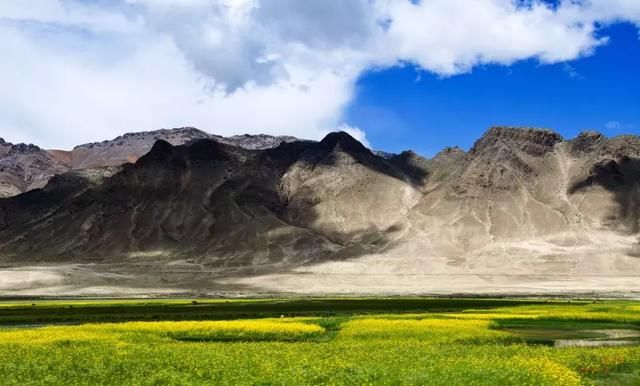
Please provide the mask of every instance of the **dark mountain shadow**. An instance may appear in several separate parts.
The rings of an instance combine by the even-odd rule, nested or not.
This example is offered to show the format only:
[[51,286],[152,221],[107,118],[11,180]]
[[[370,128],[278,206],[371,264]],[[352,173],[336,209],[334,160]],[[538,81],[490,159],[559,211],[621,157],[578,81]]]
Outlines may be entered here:
[[32,190],[16,196],[3,199],[0,199],[0,231],[7,229],[15,224],[32,224],[37,222],[48,215],[55,213],[66,205],[74,206],[73,199],[77,197],[78,193],[83,191],[91,187],[91,183],[90,179],[83,175],[74,171],[54,176],[45,188]]
[[[586,190],[594,186],[600,186],[613,193],[614,200],[617,205],[617,210],[610,215],[609,219],[612,224],[623,227],[629,234],[636,234],[640,232],[640,159],[624,156],[616,159],[604,160],[595,164],[592,168],[589,176],[583,180],[575,183],[569,188],[568,193],[571,194]],[[631,254],[636,255],[638,251],[634,250]]]
[[405,151],[388,159],[388,161],[409,176],[415,183],[424,184],[430,175],[429,168],[430,161],[425,158],[420,156],[414,152],[409,150],[410,151]]

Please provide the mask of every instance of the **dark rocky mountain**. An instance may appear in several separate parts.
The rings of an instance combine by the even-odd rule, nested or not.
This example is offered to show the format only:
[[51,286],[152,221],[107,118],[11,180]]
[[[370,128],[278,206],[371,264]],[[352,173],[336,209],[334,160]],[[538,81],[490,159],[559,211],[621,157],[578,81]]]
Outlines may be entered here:
[[[133,163],[101,170],[77,170],[54,177],[45,188],[0,201],[0,260],[13,268],[36,263],[91,267],[90,280],[68,272],[48,287],[67,293],[88,293],[87,286],[98,286],[97,293],[129,293],[214,291],[373,292],[379,293],[490,292],[507,288],[510,293],[533,291],[608,291],[633,288],[640,273],[638,238],[640,211],[640,136],[608,138],[590,131],[568,141],[549,129],[495,127],[488,130],[467,153],[458,148],[447,148],[429,160],[410,151],[381,158],[345,133],[332,133],[319,142],[282,140],[276,147],[252,145],[252,150],[214,138],[199,138],[199,132],[176,146],[165,140],[157,140],[150,151]],[[15,285],[12,294],[39,287]]]
[[[378,218],[358,211],[358,207],[369,207],[369,202],[359,200],[370,182],[384,184],[386,192],[394,186],[401,191],[407,177],[402,171],[370,151],[345,133],[333,133],[320,142],[282,143],[275,149],[254,151],[208,139],[196,140],[187,145],[174,146],[163,140],[157,141],[151,150],[134,164],[125,165],[120,171],[100,174],[76,171],[54,177],[45,189],[31,192],[3,201],[0,205],[0,245],[5,257],[21,258],[26,255],[36,255],[40,259],[84,259],[122,258],[138,252],[161,252],[178,257],[208,257],[209,263],[229,267],[258,267],[265,264],[299,264],[315,260],[361,237],[371,237],[371,230],[386,222],[390,227],[393,217]],[[323,216],[328,212],[352,212],[362,218],[360,222],[345,225],[339,217]],[[379,192],[379,196],[387,201],[396,201],[394,196]],[[390,209],[400,206],[390,202]]]

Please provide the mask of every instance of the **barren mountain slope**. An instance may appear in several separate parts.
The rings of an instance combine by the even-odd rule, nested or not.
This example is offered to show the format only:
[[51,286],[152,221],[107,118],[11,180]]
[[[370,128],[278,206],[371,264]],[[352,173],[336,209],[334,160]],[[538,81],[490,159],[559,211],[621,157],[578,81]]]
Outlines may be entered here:
[[135,164],[126,165],[112,176],[85,176],[76,172],[57,177],[43,190],[0,201],[0,250],[7,265],[27,265],[35,261],[94,264],[65,268],[48,279],[49,285],[10,285],[11,293],[33,293],[33,288],[50,288],[44,292],[115,293],[250,291],[280,291],[314,293],[357,292],[380,293],[496,292],[507,293],[639,291],[640,265],[638,242],[640,207],[640,137],[630,136],[609,139],[590,131],[568,141],[550,130],[497,127],[489,129],[468,152],[449,147],[430,160],[409,151],[382,159],[345,133],[332,133],[322,141],[284,143],[273,149],[251,151],[207,139],[175,147],[161,140]]
[[19,144],[15,145],[6,142],[0,138],[0,198],[13,196],[22,192],[29,190],[43,187],[53,175],[63,173],[69,170],[67,166],[53,157],[47,152],[34,145]]
[[586,132],[571,141],[565,141],[557,134],[547,130],[506,128],[491,128],[466,155],[449,149],[431,160],[420,162],[427,178],[422,188],[424,195],[397,227],[404,229],[401,235],[381,249],[356,260],[326,263],[297,269],[292,273],[242,279],[241,283],[253,287],[292,292],[300,287],[319,292],[332,288],[345,292],[359,292],[362,288],[375,293],[440,293],[463,292],[538,293],[543,292],[640,291],[640,263],[638,241],[638,217],[640,213],[640,137],[630,136],[607,139],[593,132]]

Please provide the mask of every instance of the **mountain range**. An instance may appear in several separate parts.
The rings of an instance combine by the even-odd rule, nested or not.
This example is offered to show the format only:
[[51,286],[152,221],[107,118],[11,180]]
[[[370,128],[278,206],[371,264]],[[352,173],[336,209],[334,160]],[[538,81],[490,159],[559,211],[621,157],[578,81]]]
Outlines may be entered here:
[[409,150],[396,155],[371,151],[345,132],[330,133],[321,141],[304,141],[291,137],[251,136],[219,137],[192,128],[128,134],[110,141],[79,146],[70,151],[46,151],[31,145],[12,145],[0,141],[0,185],[5,197],[0,202],[0,295],[50,294],[119,295],[240,292],[353,293],[607,293],[639,291],[640,263],[640,136],[607,137],[589,130],[568,141],[549,129],[492,127],[467,151],[448,147],[429,160]]
[[163,140],[175,145],[187,144],[199,139],[212,139],[219,142],[242,147],[247,149],[258,150],[274,147],[285,141],[290,142],[300,140],[294,137],[287,136],[253,135],[239,135],[228,137],[215,135],[190,127],[169,130],[165,129],[146,132],[128,133],[111,140],[80,145],[70,151],[58,150],[44,150],[32,144],[21,144],[13,145],[0,138],[0,197],[10,197],[34,189],[44,187],[51,177],[72,170],[79,170],[122,165],[126,163],[132,163],[148,152],[157,140]]

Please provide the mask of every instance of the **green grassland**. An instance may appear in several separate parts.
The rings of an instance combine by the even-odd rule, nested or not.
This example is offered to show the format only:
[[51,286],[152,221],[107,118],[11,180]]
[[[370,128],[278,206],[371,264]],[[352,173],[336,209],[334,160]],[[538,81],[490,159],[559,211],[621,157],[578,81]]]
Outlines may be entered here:
[[182,299],[152,300],[92,300],[12,301],[0,302],[0,324],[78,323],[83,322],[103,322],[155,320],[215,320],[291,316],[333,316],[375,313],[455,311],[471,308],[487,308],[544,303],[539,301],[510,300],[506,299],[459,299],[439,298],[400,297],[396,298],[328,298],[254,299],[202,299],[188,300]]
[[0,302],[0,384],[138,384],[143,385],[204,384],[406,384],[473,385],[520,384],[537,385],[640,384],[640,346],[558,348],[543,344],[534,344],[517,331],[535,331],[542,336],[549,330],[551,336],[590,337],[596,329],[640,330],[640,303],[620,301],[600,302],[405,298],[323,299],[206,300],[20,301]]

